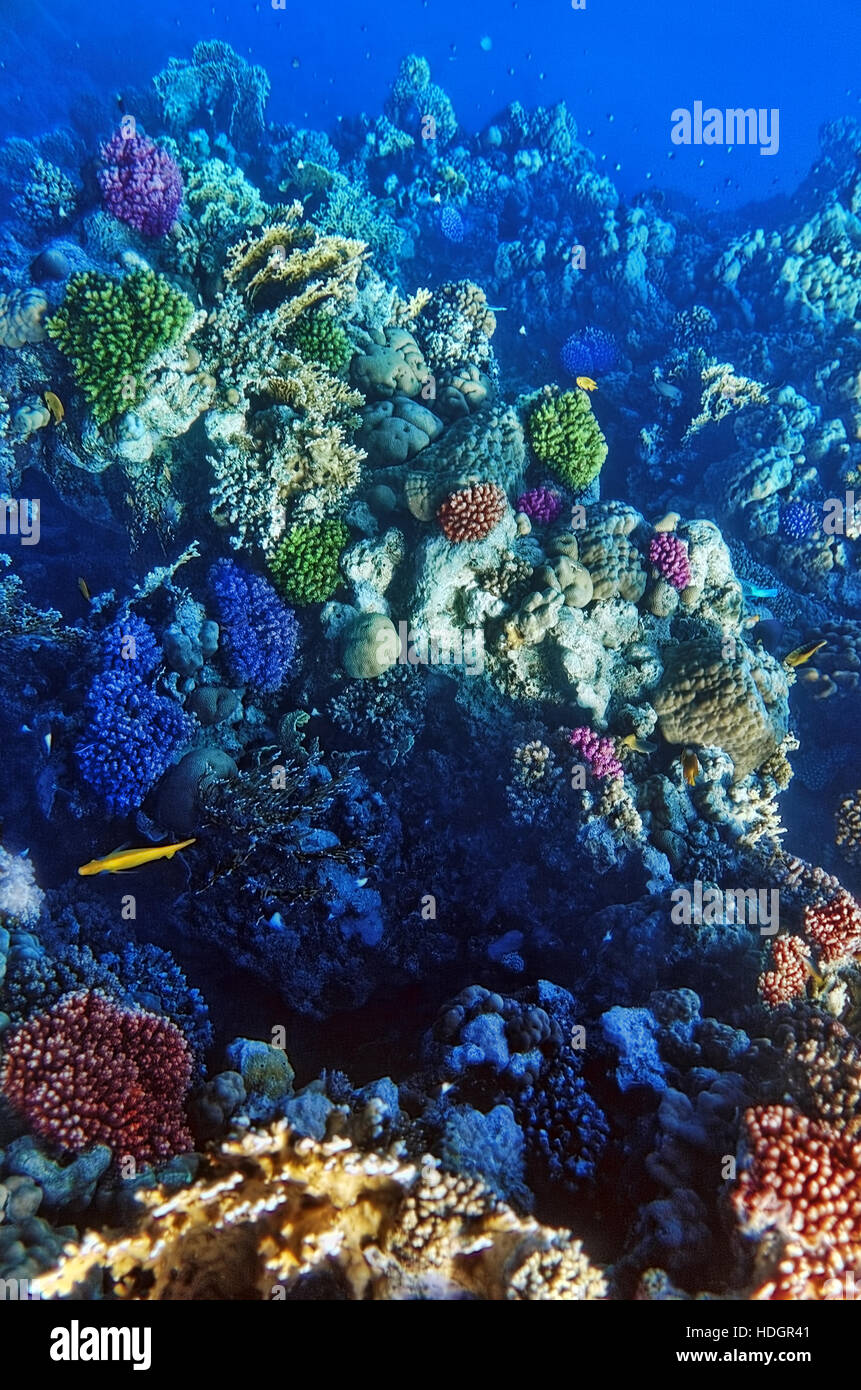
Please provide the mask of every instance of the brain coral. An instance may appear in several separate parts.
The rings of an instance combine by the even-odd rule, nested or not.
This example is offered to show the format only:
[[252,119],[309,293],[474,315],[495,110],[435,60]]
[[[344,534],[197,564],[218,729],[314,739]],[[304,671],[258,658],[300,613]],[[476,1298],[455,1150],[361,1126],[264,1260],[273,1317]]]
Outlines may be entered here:
[[671,743],[722,747],[733,760],[736,778],[742,778],[761,765],[777,748],[788,728],[787,682],[781,670],[764,654],[755,657],[749,652],[731,658],[724,655],[721,641],[708,638],[683,643],[667,652],[663,677],[653,701],[664,737]]
[[43,341],[47,333],[42,320],[48,307],[47,298],[39,289],[31,288],[0,295],[0,346],[17,349],[28,343]]
[[156,1162],[193,1148],[182,1105],[192,1072],[192,1056],[182,1033],[167,1019],[147,1012],[125,1010],[96,991],[88,991],[66,997],[46,1013],[33,1016],[4,1041],[5,1050],[0,1078],[0,1087],[12,1106],[23,1114],[34,1133],[76,1154],[97,1144],[107,1145],[117,1159],[129,1156],[141,1163]]
[[587,393],[579,390],[544,399],[530,415],[527,424],[530,443],[538,460],[552,469],[560,479],[575,490],[583,489],[598,476],[608,452],[606,442],[592,411]]

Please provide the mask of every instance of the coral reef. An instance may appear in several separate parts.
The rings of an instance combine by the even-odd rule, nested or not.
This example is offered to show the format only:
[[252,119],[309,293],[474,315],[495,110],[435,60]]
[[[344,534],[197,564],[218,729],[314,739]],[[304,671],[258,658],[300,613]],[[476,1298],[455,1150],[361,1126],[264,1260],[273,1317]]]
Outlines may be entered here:
[[168,1021],[152,1014],[121,1009],[95,991],[68,996],[46,1014],[35,1014],[5,1039],[0,1088],[12,1106],[24,1114],[33,1132],[74,1154],[96,1145],[105,1145],[117,1161],[127,1158],[143,1164],[173,1156],[193,1147],[182,1108],[191,1075],[191,1055],[181,1033]]

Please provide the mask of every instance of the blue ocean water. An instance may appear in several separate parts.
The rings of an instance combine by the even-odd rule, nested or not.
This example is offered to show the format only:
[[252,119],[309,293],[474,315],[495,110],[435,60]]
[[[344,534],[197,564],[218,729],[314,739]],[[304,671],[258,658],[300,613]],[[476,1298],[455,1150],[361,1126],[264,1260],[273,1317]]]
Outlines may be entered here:
[[[857,1156],[861,923],[861,125],[857,6],[782,4],[503,3],[297,6],[269,4],[27,5],[7,1],[0,13],[0,726],[6,773],[0,798],[0,1275],[50,1299],[409,1299],[811,1302],[842,1300],[861,1258]],[[318,1248],[278,1265],[270,1241],[298,1241],[302,1200],[325,1206],[339,1163],[371,1179],[383,1159],[394,1174],[378,1209],[341,1189]],[[142,1195],[159,1189],[213,1229],[204,1251],[167,1223],[165,1267],[139,1244],[129,1269],[116,1234],[148,1230]],[[442,1182],[448,1195],[421,1252],[409,1245],[412,1214]],[[242,1163],[242,1216],[206,1184]],[[270,1173],[251,1172],[254,1147],[272,1152]]]

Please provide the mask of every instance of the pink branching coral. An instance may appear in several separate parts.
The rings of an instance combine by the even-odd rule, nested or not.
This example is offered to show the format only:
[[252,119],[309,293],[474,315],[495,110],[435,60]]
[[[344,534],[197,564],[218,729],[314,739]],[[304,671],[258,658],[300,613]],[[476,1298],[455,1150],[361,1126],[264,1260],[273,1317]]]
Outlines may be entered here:
[[804,929],[807,936],[818,948],[818,956],[821,964],[830,965],[856,953],[861,945],[861,908],[844,889],[823,906],[804,908]]
[[501,521],[507,506],[507,498],[502,488],[493,483],[479,483],[453,493],[438,507],[437,518],[448,541],[456,543],[483,539]]
[[758,1236],[772,1228],[785,1239],[781,1257],[753,1295],[754,1299],[787,1300],[819,1300],[841,1296],[841,1275],[858,1267],[861,1247],[861,1145],[836,1126],[809,1118],[790,1105],[769,1105],[746,1110],[744,1121],[746,1157],[730,1201],[743,1232]]
[[649,561],[662,577],[679,592],[686,588],[691,584],[691,569],[686,545],[680,538],[671,533],[660,533],[652,538],[649,549]]
[[76,1154],[98,1144],[108,1145],[117,1160],[127,1156],[142,1164],[160,1161],[193,1148],[183,1106],[192,1071],[191,1052],[180,1030],[166,1018],[151,1013],[125,1009],[96,991],[68,995],[46,1013],[33,1016],[4,1040],[5,1052],[0,1070],[0,1087],[11,1105],[23,1115],[34,1133]]
[[98,175],[107,209],[120,220],[147,236],[164,236],[174,223],[183,195],[183,186],[180,171],[174,160],[145,136],[135,134],[126,137],[118,131],[102,149],[102,156],[108,167]]
[[773,1008],[805,994],[809,969],[808,965],[809,949],[804,941],[798,936],[787,934],[775,938],[772,945],[773,969],[760,976],[758,986],[760,996],[766,1007]]
[[623,767],[615,755],[615,746],[612,739],[599,736],[590,728],[583,726],[574,729],[569,736],[569,742],[580,754],[594,776],[600,779],[619,778],[623,776]]
[[546,524],[555,521],[562,512],[562,500],[559,494],[550,488],[539,487],[527,491],[517,499],[516,510],[526,515],[533,521]]

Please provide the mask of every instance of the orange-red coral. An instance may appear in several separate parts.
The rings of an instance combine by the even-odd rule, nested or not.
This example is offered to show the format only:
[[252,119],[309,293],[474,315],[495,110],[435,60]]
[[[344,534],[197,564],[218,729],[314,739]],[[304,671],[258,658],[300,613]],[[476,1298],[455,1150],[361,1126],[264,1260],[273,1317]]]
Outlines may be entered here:
[[855,953],[861,944],[861,909],[847,891],[843,890],[824,906],[806,908],[804,914],[804,929],[807,936],[819,949],[819,959],[822,964],[833,964]]
[[745,1165],[730,1199],[742,1231],[765,1239],[771,1233],[779,1238],[772,1264],[753,1295],[757,1299],[787,1300],[840,1298],[844,1275],[860,1266],[861,1252],[861,1144],[828,1123],[811,1119],[790,1105],[752,1107],[745,1114]]
[[447,539],[455,543],[483,539],[501,520],[506,510],[507,500],[503,489],[493,483],[478,483],[453,493],[439,506],[437,518]]
[[808,974],[807,960],[809,953],[807,945],[801,938],[794,935],[783,935],[775,938],[772,945],[772,957],[774,968],[760,976],[758,983],[760,997],[767,1007],[773,1008],[805,993]]

